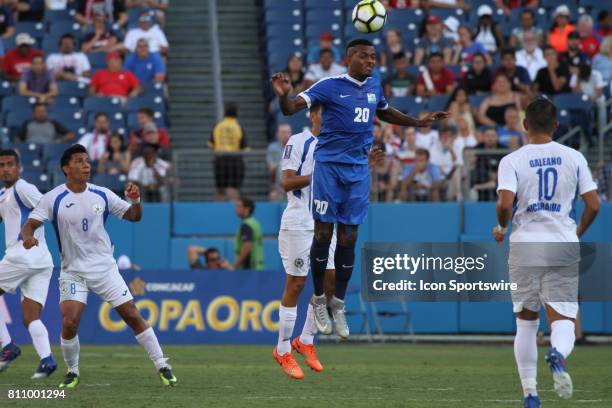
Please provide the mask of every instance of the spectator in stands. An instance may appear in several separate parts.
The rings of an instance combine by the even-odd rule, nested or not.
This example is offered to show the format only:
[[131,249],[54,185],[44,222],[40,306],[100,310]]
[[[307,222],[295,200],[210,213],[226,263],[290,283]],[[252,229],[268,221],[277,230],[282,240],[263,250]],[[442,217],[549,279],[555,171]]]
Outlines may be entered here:
[[478,201],[492,201],[496,199],[497,176],[498,165],[501,159],[505,154],[495,153],[486,153],[486,150],[505,148],[499,143],[497,133],[494,127],[487,127],[483,133],[483,141],[473,148],[476,151],[485,151],[485,154],[477,154],[475,162],[475,167],[471,173],[472,180],[471,181],[472,189],[477,191]]
[[131,153],[125,146],[123,137],[117,133],[111,134],[106,152],[99,158],[98,163],[97,174],[106,174],[111,175],[128,174],[130,167],[131,157]]
[[13,0],[6,3],[13,3],[12,6],[15,12],[15,19],[21,22],[30,21],[35,22],[39,22],[43,19],[44,13],[44,2],[36,0],[19,0],[17,1]]
[[601,201],[605,202],[612,201],[612,153],[610,156],[610,160],[607,164],[603,161],[600,161],[597,166],[596,176],[596,180],[598,191]]
[[292,86],[292,97],[300,93],[306,89],[306,84],[305,77],[302,60],[299,56],[294,54],[289,57],[285,71],[289,78],[291,82]]
[[458,43],[454,47],[454,54],[452,60],[452,64],[455,65],[471,62],[473,57],[476,53],[482,54],[485,58],[486,65],[490,65],[493,63],[492,59],[484,47],[480,42],[474,42],[472,39],[472,33],[470,28],[466,26],[460,26],[458,30],[459,39]]
[[[211,270],[219,270],[234,271],[235,269],[233,265],[224,258],[221,255],[218,249],[214,247],[206,248],[199,245],[189,245],[187,249],[187,257],[190,269],[198,270],[202,270],[206,269]],[[205,263],[202,263],[202,256],[204,259]]]
[[163,150],[171,147],[171,142],[170,137],[166,129],[157,128],[154,119],[154,112],[149,108],[140,108],[137,114],[137,120],[140,127],[131,132],[128,141],[128,148],[133,154],[137,154],[140,150],[143,143],[155,144],[159,145]]
[[428,150],[422,149],[417,149],[414,164],[408,164],[404,169],[400,186],[400,199],[403,201],[440,201],[440,190],[444,180],[437,166],[430,163],[429,160],[430,155]]
[[331,33],[327,32],[321,34],[319,38],[319,45],[311,47],[309,52],[307,56],[307,62],[308,66],[315,64],[320,60],[320,55],[321,51],[326,49],[330,50],[333,54],[333,61],[339,64],[342,60],[342,53],[333,45],[334,35]]
[[[417,148],[421,148],[430,151],[434,146],[437,142],[439,137],[438,131],[430,126],[426,127],[421,127],[417,128],[416,137],[416,144]],[[422,111],[419,115],[419,119],[423,119],[427,116],[428,112]]]
[[169,46],[167,39],[164,33],[158,25],[153,23],[153,18],[149,12],[144,12],[139,17],[139,22],[138,26],[129,30],[126,35],[123,44],[125,49],[131,52],[135,52],[138,40],[145,39],[149,45],[149,49],[151,53],[157,53],[166,56],[168,52]]
[[537,74],[533,86],[534,92],[539,92],[544,94],[550,96],[560,93],[569,92],[569,81],[570,75],[568,67],[564,64],[559,64],[556,50],[548,45],[543,51],[547,66],[540,69]]
[[458,30],[460,26],[460,21],[456,17],[451,15],[447,17],[443,20],[443,36],[451,40],[454,44],[459,41],[459,37]]
[[402,43],[401,34],[400,29],[392,28],[386,32],[385,39],[386,43],[384,48],[380,54],[380,67],[388,73],[393,72],[395,58],[404,55],[409,59],[410,55]]
[[37,42],[27,33],[20,33],[15,37],[16,48],[6,53],[2,62],[3,64],[4,78],[10,81],[18,81],[23,73],[31,69],[32,59],[36,56],[43,56],[42,52],[31,47]]
[[510,80],[511,84],[512,90],[516,92],[520,92],[528,96],[531,92],[530,85],[531,87],[531,80],[528,72],[523,66],[517,66],[517,63],[514,49],[508,48],[502,51],[501,56],[501,64],[496,73],[496,75],[505,75]]
[[493,10],[489,5],[485,4],[479,6],[477,10],[478,21],[474,40],[483,44],[486,50],[490,53],[496,53],[503,45],[503,35],[500,27],[493,19]]
[[597,19],[598,21],[598,26],[596,32],[596,34],[603,38],[608,36],[612,34],[612,13],[607,10],[603,10],[598,13]]
[[467,91],[469,95],[480,94],[488,94],[491,88],[492,80],[492,76],[491,72],[487,66],[484,55],[478,53],[473,56],[469,70],[463,74],[462,85]]
[[158,157],[159,145],[153,144],[147,144],[143,146],[142,156],[134,159],[131,164],[128,176],[128,179],[136,183],[140,186],[143,199],[146,202],[166,202],[170,201],[170,193],[168,183],[168,179],[171,167],[170,163]]
[[146,8],[153,9],[156,18],[159,23],[159,25],[163,27],[165,24],[165,13],[168,8],[169,4],[169,0],[126,0],[126,6],[128,9],[133,8]]
[[578,31],[569,32],[567,39],[567,52],[563,53],[559,56],[559,63],[568,67],[571,74],[578,74],[581,65],[590,64],[591,62],[587,54],[581,51],[581,40]]
[[579,18],[577,27],[577,31],[579,35],[581,43],[580,49],[591,59],[599,52],[600,44],[601,39],[596,36],[593,29],[593,20],[591,16],[584,14]]
[[560,4],[555,10],[553,14],[553,24],[548,34],[548,44],[554,48],[559,53],[563,53],[567,51],[568,41],[568,35],[576,28],[570,23],[571,15],[569,7],[564,4]]
[[464,163],[463,156],[463,152],[465,148],[471,148],[477,145],[478,141],[472,129],[471,130],[468,123],[464,117],[459,117],[456,122],[457,126],[457,137],[454,139],[452,147],[456,157],[455,166],[462,166]]
[[539,5],[539,0],[495,0],[495,4],[496,8],[501,9],[506,16],[510,15],[513,9],[516,9],[522,7],[533,9],[537,8]]
[[166,67],[163,58],[160,57],[159,54],[150,52],[148,42],[144,39],[138,40],[135,52],[128,55],[124,64],[124,70],[130,71],[138,78],[141,83],[150,83],[155,82],[160,83],[164,83],[166,78]]
[[57,80],[72,81],[83,81],[85,77],[90,77],[91,66],[87,57],[83,52],[75,52],[75,37],[69,33],[63,35],[59,42],[60,53],[51,53],[47,58],[47,68],[52,71]]
[[520,25],[512,29],[511,35],[509,41],[509,46],[518,49],[525,47],[524,40],[524,35],[528,32],[532,34],[536,41],[537,46],[544,45],[544,33],[542,29],[535,24],[535,16],[533,10],[526,8],[522,10],[520,17]]
[[39,103],[50,103],[58,94],[58,88],[53,75],[47,68],[43,56],[34,56],[32,60],[31,69],[23,73],[19,81],[18,89],[21,96],[31,97],[35,97]]
[[397,97],[401,97],[414,94],[416,79],[413,75],[409,73],[408,68],[409,64],[408,59],[405,53],[399,53],[394,55],[393,56],[393,65],[394,67],[392,73],[388,75],[384,82],[384,92],[386,98]]
[[107,56],[108,69],[102,70],[98,70],[93,76],[90,85],[90,94],[97,96],[111,96],[123,98],[138,96],[142,91],[139,81],[131,72],[122,69],[122,64],[121,55],[117,52],[110,52]]
[[[601,73],[592,69],[590,65],[584,64],[580,66],[578,74],[572,74],[569,85],[573,92],[575,93],[587,95],[594,103],[597,108],[598,128],[599,132],[602,132],[607,122],[607,117],[604,92],[605,83]],[[587,138],[590,139],[590,132],[587,131]]]
[[45,0],[45,6],[46,10],[66,10],[66,9],[68,5],[68,0]]
[[505,124],[505,112],[509,107],[513,107],[519,109],[521,105],[520,95],[512,90],[510,80],[504,75],[501,74],[496,76],[493,82],[491,95],[485,98],[480,105],[478,117],[480,123],[489,126],[500,126]]
[[451,177],[456,159],[455,153],[453,149],[454,129],[447,126],[443,126],[438,130],[439,137],[435,142],[433,147],[430,151],[430,162],[438,167],[443,178],[447,179]]
[[538,47],[538,41],[536,35],[533,31],[526,31],[523,35],[523,48],[515,53],[516,61],[516,65],[527,70],[531,83],[535,80],[537,73],[541,68],[546,67],[546,61],[544,57],[542,49]]
[[474,132],[475,128],[475,123],[473,109],[470,105],[466,88],[462,87],[457,87],[451,96],[448,110],[450,113],[449,123],[452,125],[457,126],[459,119],[462,118],[466,121],[471,132]]
[[90,160],[96,162],[102,158],[107,151],[110,137],[111,136],[109,119],[107,113],[100,112],[95,114],[94,125],[94,129],[90,132],[85,134],[79,139],[78,143],[84,146],[87,150]]
[[514,107],[509,107],[504,113],[505,124],[498,128],[498,140],[501,145],[507,148],[514,150],[523,145],[528,143],[527,134],[523,131],[518,110]]
[[236,235],[235,244],[235,250],[236,258],[234,264],[236,269],[262,270],[264,267],[264,251],[262,237],[262,231],[260,223],[253,215],[255,208],[255,204],[251,199],[243,197],[236,202],[236,214],[241,220],[241,224]]
[[128,20],[128,16],[125,7],[125,0],[106,0],[102,1],[98,0],[79,0],[76,10],[75,20],[83,26],[88,26],[92,24],[96,14],[100,13],[105,15],[106,20],[121,27],[125,26]]
[[601,45],[599,53],[594,57],[592,65],[592,69],[599,71],[602,75],[604,81],[608,82],[612,81],[612,36],[607,36],[604,40]]
[[469,4],[464,0],[422,0],[421,7],[428,9],[436,8],[453,9],[458,9],[469,10]]
[[85,34],[81,48],[83,52],[109,52],[114,50],[119,47],[117,44],[118,40],[116,35],[109,27],[107,23],[106,14],[102,12],[94,14],[93,25],[87,34]]
[[33,108],[33,119],[25,121],[18,134],[18,138],[23,142],[39,144],[62,143],[67,143],[75,138],[74,133],[67,129],[58,122],[54,120],[49,120],[48,115],[48,111],[46,105],[41,103],[36,103]]
[[226,198],[231,201],[237,200],[240,195],[239,190],[242,184],[244,176],[244,164],[242,156],[242,152],[249,150],[245,132],[237,119],[238,115],[238,106],[234,103],[228,102],[225,106],[224,118],[214,126],[208,146],[215,152],[214,163],[214,168],[216,187],[214,198],[217,202]]
[[280,166],[281,158],[287,142],[291,136],[292,132],[291,126],[288,124],[278,124],[276,135],[276,140],[270,143],[267,148],[266,159],[270,176],[271,185],[270,183],[269,201],[275,201],[282,197],[282,189],[280,185],[281,179],[281,168]]
[[429,58],[431,54],[439,54],[442,56],[444,64],[451,64],[453,42],[442,35],[442,25],[439,17],[430,14],[425,21],[425,35],[419,39],[416,46],[414,61],[414,65],[420,65]]
[[3,38],[8,38],[12,37],[15,33],[15,26],[13,14],[12,10],[4,4],[4,0],[0,0],[0,36]]
[[402,176],[405,165],[413,163],[416,157],[417,146],[416,145],[416,129],[413,127],[408,127],[403,129],[402,134],[402,138],[397,137],[397,143],[388,143],[386,150],[392,154],[390,158],[390,165],[388,173],[389,179],[385,201],[390,202],[396,199],[398,191],[400,178]]
[[427,97],[442,94],[450,95],[455,87],[455,79],[453,73],[447,68],[444,65],[442,54],[438,53],[432,53],[429,57],[427,68],[421,71],[417,80],[416,91],[417,95]]
[[321,49],[319,56],[319,64],[311,64],[305,76],[305,80],[307,84],[307,87],[321,79],[326,77],[340,75],[346,73],[346,68],[334,62],[333,52],[329,49]]

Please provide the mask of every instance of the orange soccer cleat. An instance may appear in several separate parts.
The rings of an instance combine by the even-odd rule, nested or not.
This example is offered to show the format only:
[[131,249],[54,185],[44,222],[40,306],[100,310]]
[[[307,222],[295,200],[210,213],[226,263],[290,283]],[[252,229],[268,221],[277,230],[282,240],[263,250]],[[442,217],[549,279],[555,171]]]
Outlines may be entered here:
[[314,344],[310,345],[306,345],[300,342],[299,337],[296,337],[292,342],[292,347],[297,353],[301,354],[304,358],[305,363],[313,370],[316,372],[323,372],[323,367],[318,358]]
[[277,351],[276,346],[273,351],[273,357],[277,363],[281,366],[286,375],[294,379],[300,379],[304,378],[304,374],[291,352],[286,353],[280,357]]

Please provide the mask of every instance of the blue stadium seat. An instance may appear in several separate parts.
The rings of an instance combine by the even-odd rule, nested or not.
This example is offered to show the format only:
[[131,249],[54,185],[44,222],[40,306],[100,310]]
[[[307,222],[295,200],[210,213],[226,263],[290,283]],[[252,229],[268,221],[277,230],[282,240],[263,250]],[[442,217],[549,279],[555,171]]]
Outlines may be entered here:
[[5,120],[5,124],[9,131],[9,135],[14,137],[17,131],[17,130],[21,128],[24,122],[32,118],[32,114],[31,110],[19,110],[13,111],[8,113]]
[[307,24],[306,28],[306,35],[308,47],[312,45],[311,41],[314,40],[316,45],[317,43],[318,45],[319,37],[322,33],[332,33],[336,37],[342,37],[342,30],[341,32],[342,25],[337,23],[331,23],[324,22],[320,23]]
[[448,9],[436,8],[430,10],[429,14],[436,16],[443,21],[447,18],[452,16],[458,19],[460,23],[465,23],[467,19],[466,13],[461,9]]
[[279,112],[277,116],[277,124],[290,124],[293,133],[297,133],[302,131],[310,126],[309,117],[304,113],[298,113],[294,115],[288,117],[283,115]]
[[73,110],[81,110],[81,101],[78,97],[70,95],[61,94],[61,93],[54,99],[53,104],[49,106],[49,110],[55,110],[60,109],[69,108]]
[[335,9],[332,10],[328,9],[311,9],[306,12],[306,28],[308,28],[308,25],[315,24],[320,24],[325,23],[343,25],[343,16],[341,10]]
[[594,8],[600,8],[602,5],[602,1],[600,0],[580,0],[579,2],[579,6],[580,6],[591,9]]
[[75,11],[66,9],[67,10],[46,10],[44,14],[44,22],[49,24],[61,21],[73,21],[74,19]]
[[267,59],[268,67],[270,72],[277,72],[283,70],[287,65],[288,57],[293,54],[287,54],[283,52],[280,53],[276,52],[269,52],[267,55]]
[[109,114],[113,114],[121,111],[122,109],[121,103],[119,98],[109,97],[89,96],[84,101],[84,108],[86,112],[103,112]]
[[299,9],[286,10],[270,9],[265,10],[264,18],[266,26],[270,24],[282,24],[287,25],[302,24],[302,11]]
[[44,24],[40,22],[26,21],[22,22],[17,22],[15,25],[15,34],[24,33],[28,33],[33,37],[37,39],[42,39],[45,35]]
[[273,9],[278,10],[291,10],[296,8],[301,9],[303,5],[303,0],[264,0],[264,5],[263,6],[265,10]]
[[80,111],[72,112],[64,110],[56,110],[49,113],[49,117],[53,120],[55,120],[75,134],[78,137],[85,133],[84,119],[83,115]]
[[28,171],[24,171],[20,174],[21,178],[22,178],[29,182],[33,184],[43,193],[49,191],[52,187],[51,178],[40,170],[32,170]]
[[46,144],[42,146],[42,154],[43,160],[47,165],[47,169],[49,169],[48,164],[49,160],[59,160],[66,149],[72,145],[71,143],[59,143],[55,144]]
[[59,41],[61,36],[57,35],[48,35],[43,38],[42,43],[42,49],[46,55],[53,53],[58,53],[59,51]]
[[81,82],[73,81],[57,81],[58,88],[60,97],[72,97],[83,98],[88,95],[88,88],[87,84]]
[[593,103],[587,95],[580,95],[572,93],[565,93],[553,96],[553,101],[558,109],[566,109],[570,111],[579,111],[590,112],[593,107]]
[[435,111],[441,111],[446,110],[450,97],[449,95],[437,95],[430,97],[427,102],[427,110],[432,112]]
[[421,9],[398,9],[388,14],[387,21],[385,25],[385,29],[394,28],[399,29],[403,31],[411,24],[419,25],[425,15]]
[[42,171],[43,167],[43,164],[38,151],[25,150],[20,152],[20,163],[23,171]]
[[16,48],[15,37],[15,36],[7,38],[2,38],[3,46],[5,53],[15,48]]
[[127,180],[127,176],[123,175],[98,174],[93,177],[92,182],[94,184],[105,187],[116,193],[122,193],[125,187]]
[[[129,131],[131,131],[139,128],[137,117],[137,113],[133,112],[128,114],[127,119],[127,126]],[[167,128],[167,124],[165,120],[165,116],[160,112],[154,112],[154,122],[158,128]]]
[[301,45],[302,31],[302,26],[299,24],[292,25],[282,24],[271,24],[266,27],[266,34],[267,42],[273,41],[277,41],[281,40],[285,44],[290,44],[298,46]]
[[342,0],[305,0],[304,5],[306,9],[343,9],[344,5]]
[[8,96],[2,99],[2,113],[6,114],[10,112],[23,111],[32,112],[32,104],[36,103],[36,99],[17,95],[11,95],[13,96]]
[[135,112],[142,108],[149,108],[154,111],[161,112],[165,112],[166,107],[165,102],[163,98],[158,96],[150,96],[146,95],[128,99],[124,109],[128,112]]
[[426,109],[426,100],[420,97],[410,96],[404,97],[398,97],[392,98],[389,102],[390,105],[406,114],[413,116],[418,116],[418,114]]
[[489,95],[470,95],[469,98],[469,103],[471,107],[478,109],[483,100]]
[[7,96],[12,95],[14,91],[13,87],[10,82],[6,81],[1,81],[0,84],[0,98]]
[[32,152],[33,155],[37,157],[41,157],[42,148],[41,145],[36,144],[32,143],[21,142],[17,143],[6,143],[1,146],[5,149],[12,149],[16,150],[21,154],[25,152]]
[[91,66],[93,70],[104,69],[107,67],[106,58],[107,53],[105,52],[90,52],[85,54],[87,55],[87,56]]
[[59,37],[65,34],[73,34],[78,42],[82,36],[82,28],[80,24],[76,22],[72,21],[58,21],[50,24],[48,32],[50,36]]
[[128,19],[127,28],[129,29],[138,26],[138,20],[141,14],[148,13],[153,19],[154,24],[158,23],[155,11],[152,9],[144,7],[139,7],[137,8],[128,9]]
[[143,88],[143,95],[150,96],[155,96],[164,97],[164,85],[160,83],[154,82],[152,83],[140,83]]
[[[121,133],[123,136],[126,132],[126,115],[120,111],[116,113],[109,116],[109,122],[111,131]],[[90,113],[87,117],[86,125],[88,129],[93,128],[95,120],[95,113]]]
[[45,166],[47,174],[51,174],[56,171],[61,171],[61,164],[59,156],[58,158],[54,159],[50,159],[46,161],[42,160],[45,162]]

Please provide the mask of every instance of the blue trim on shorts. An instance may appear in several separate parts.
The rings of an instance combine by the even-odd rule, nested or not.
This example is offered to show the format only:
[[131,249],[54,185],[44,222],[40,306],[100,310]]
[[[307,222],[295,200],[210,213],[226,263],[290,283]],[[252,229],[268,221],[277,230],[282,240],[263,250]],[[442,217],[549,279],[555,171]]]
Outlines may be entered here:
[[59,251],[61,254],[62,250],[62,246],[58,226],[58,217],[59,207],[62,200],[70,191],[66,190],[58,195],[54,201],[53,210],[53,217],[52,224],[54,228],[56,235]]

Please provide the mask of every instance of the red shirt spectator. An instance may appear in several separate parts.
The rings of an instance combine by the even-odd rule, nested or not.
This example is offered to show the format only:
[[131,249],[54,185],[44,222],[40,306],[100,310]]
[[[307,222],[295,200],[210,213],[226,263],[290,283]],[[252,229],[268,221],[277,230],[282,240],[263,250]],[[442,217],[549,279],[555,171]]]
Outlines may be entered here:
[[[441,53],[435,53],[430,55],[427,67],[427,71],[419,74],[417,81],[417,95],[426,97],[439,94],[450,94],[455,86],[455,82],[454,73],[444,66]],[[425,79],[429,77],[431,81]]]
[[23,73],[31,69],[32,59],[37,56],[41,56],[44,54],[39,50],[33,49],[31,46],[36,42],[28,33],[20,33],[16,38],[17,48],[10,51],[4,56],[3,67],[4,74],[7,79],[13,81],[19,80]]
[[100,96],[110,96],[127,97],[137,96],[141,91],[139,80],[130,72],[122,69],[122,61],[119,52],[111,52],[107,57],[108,69],[97,71],[92,78],[90,85],[90,94]]
[[588,55],[589,59],[593,59],[594,56],[599,52],[600,44],[601,39],[597,37],[594,33],[593,26],[593,21],[590,15],[584,15],[579,18],[576,30],[578,32],[581,44],[580,45],[581,51]]

